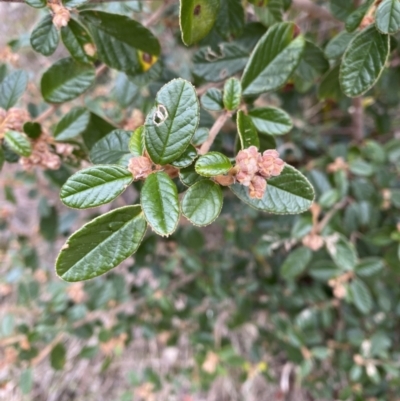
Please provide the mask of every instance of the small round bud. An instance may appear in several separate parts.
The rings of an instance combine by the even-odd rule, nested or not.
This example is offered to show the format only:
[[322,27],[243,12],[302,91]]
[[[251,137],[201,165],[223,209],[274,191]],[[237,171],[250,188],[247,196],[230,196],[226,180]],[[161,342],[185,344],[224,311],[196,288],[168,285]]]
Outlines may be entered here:
[[258,171],[258,162],[259,154],[257,148],[254,146],[252,146],[247,149],[242,150],[237,154],[236,159],[237,167],[239,171],[236,176],[236,180],[243,185],[249,186],[251,181],[255,175]]
[[144,156],[137,156],[139,157],[134,157],[130,159],[128,167],[128,169],[132,174],[135,180],[143,179],[147,177],[152,171],[152,163],[150,159]]
[[258,164],[259,168],[259,172],[263,177],[268,178],[280,175],[284,167],[284,161],[279,158],[279,153],[273,149],[269,149],[271,150],[266,150],[263,154],[259,159]]
[[249,196],[252,198],[258,199],[262,199],[265,193],[267,186],[267,184],[266,179],[258,175],[255,176],[254,176],[250,183],[249,188]]

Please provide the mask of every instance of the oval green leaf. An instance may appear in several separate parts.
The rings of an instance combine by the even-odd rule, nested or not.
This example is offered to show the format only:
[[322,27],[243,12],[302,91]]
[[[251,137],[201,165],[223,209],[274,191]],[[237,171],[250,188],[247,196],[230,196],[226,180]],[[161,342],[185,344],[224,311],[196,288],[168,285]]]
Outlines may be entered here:
[[96,10],[86,10],[79,13],[89,30],[95,43],[99,59],[112,68],[134,75],[148,70],[148,64],[145,60],[150,59],[150,65],[155,63],[160,53],[160,45],[156,37],[146,28],[138,22],[124,15],[113,14]]
[[376,29],[374,25],[371,25],[353,38],[348,47],[344,55],[340,69],[340,82],[343,92],[350,97],[356,97],[361,95],[367,91],[376,83],[384,69],[385,64],[389,55],[389,36],[379,33]]
[[94,83],[95,77],[95,71],[94,67],[88,64],[78,64],[71,58],[66,58],[58,61],[49,68],[43,75],[41,81],[41,91],[44,98],[47,102],[54,103],[62,103],[74,99],[86,91]]
[[371,312],[373,306],[373,302],[371,293],[369,289],[364,282],[357,278],[352,281],[350,285],[351,292],[354,304],[359,311],[364,314]]
[[219,215],[221,211],[223,203],[223,198],[222,191],[219,185],[209,180],[201,180],[187,190],[182,201],[182,213],[191,223],[197,226],[205,226],[211,224]]
[[242,110],[239,110],[237,114],[237,124],[238,134],[240,141],[241,149],[246,149],[252,146],[260,147],[260,143],[257,131],[255,126],[250,117],[245,114]]
[[90,152],[90,158],[93,164],[116,164],[122,166],[127,166],[132,155],[128,147],[132,132],[123,130],[114,130],[98,141],[93,147]]
[[11,150],[17,154],[24,157],[29,157],[32,151],[31,144],[28,138],[23,134],[19,132],[15,131],[7,131],[4,136],[5,141]]
[[56,140],[61,141],[69,140],[79,135],[84,132],[89,123],[90,119],[90,112],[86,108],[82,107],[76,107],[72,109],[65,115],[62,118],[58,123],[54,131],[54,135]]
[[46,56],[53,54],[57,47],[59,42],[59,33],[52,20],[52,15],[48,14],[37,24],[31,34],[30,41],[32,48],[37,52],[42,54]]
[[199,117],[200,109],[195,89],[189,82],[182,79],[175,79],[164,86],[158,93],[156,97],[156,106],[151,110],[146,119],[145,126],[145,145],[150,157],[154,163],[164,165],[176,160],[183,153],[190,143],[199,123]]
[[56,272],[63,280],[71,282],[86,280],[96,277],[105,273],[115,267],[135,252],[138,248],[145,234],[147,225],[139,205],[120,208],[100,216],[85,225],[71,236],[63,247],[56,261]]
[[223,97],[222,93],[219,89],[215,88],[210,88],[202,95],[201,100],[201,104],[204,109],[211,111],[219,111],[223,110],[224,106],[223,101]]
[[15,105],[20,97],[24,92],[27,86],[28,81],[28,77],[25,71],[20,70],[16,70],[9,75],[1,82],[0,87],[0,108],[7,110]]
[[181,0],[180,11],[180,23],[183,42],[188,46],[199,41],[209,33],[215,22],[219,10],[220,4],[220,0]]
[[375,23],[377,28],[381,33],[386,34],[393,34],[397,33],[400,29],[400,4],[399,0],[383,0],[379,5],[376,11],[375,19]]
[[257,95],[261,93],[278,89],[287,81],[294,71],[299,63],[305,46],[305,41],[303,37],[298,35],[294,40],[295,24],[286,22],[282,22],[273,25],[259,41],[248,62],[242,77],[242,87],[244,95]]
[[187,167],[192,164],[198,155],[197,151],[194,147],[193,145],[189,145],[188,147],[180,157],[176,160],[172,162],[171,161],[171,165],[177,168],[183,168]]
[[236,110],[240,106],[241,98],[241,84],[239,80],[235,78],[230,78],[225,82],[223,96],[223,102],[225,109],[231,111]]
[[189,187],[193,185],[197,182],[206,178],[196,173],[194,164],[187,167],[180,169],[179,174],[179,178],[182,183],[186,186]]
[[248,114],[255,126],[258,131],[265,134],[274,135],[283,135],[287,133],[291,130],[293,126],[292,121],[290,117],[286,112],[281,109],[273,107],[266,107],[264,108],[258,108],[251,110]]
[[250,198],[248,194],[248,188],[239,184],[235,184],[230,187],[234,194],[241,200],[257,210],[277,214],[298,214],[304,212],[310,208],[314,199],[314,191],[309,180],[292,166],[286,165],[284,169],[280,175],[272,178],[267,181],[267,189],[263,198],[259,200]]
[[129,150],[133,156],[142,156],[144,151],[144,126],[139,126],[133,133],[129,141]]
[[310,262],[312,258],[312,252],[309,248],[302,246],[292,251],[287,257],[284,261],[281,267],[280,271],[283,278],[287,280],[291,280],[295,279],[304,272]]
[[85,28],[83,26],[73,19],[70,19],[67,26],[61,28],[61,37],[62,41],[69,52],[72,58],[79,62],[89,63],[93,60],[95,53],[95,48],[92,40]]
[[206,177],[211,177],[226,174],[232,167],[230,160],[224,155],[218,152],[210,152],[198,158],[195,167],[195,171],[200,175]]
[[125,168],[118,166],[94,166],[78,172],[68,178],[68,179],[61,189],[60,196],[61,201],[66,205],[72,208],[85,209],[99,206],[110,202],[123,193],[133,180],[132,174]]
[[168,175],[163,172],[156,172],[148,176],[142,188],[140,198],[143,211],[146,219],[154,231],[161,236],[168,236],[174,232],[179,222],[180,213],[177,187]]

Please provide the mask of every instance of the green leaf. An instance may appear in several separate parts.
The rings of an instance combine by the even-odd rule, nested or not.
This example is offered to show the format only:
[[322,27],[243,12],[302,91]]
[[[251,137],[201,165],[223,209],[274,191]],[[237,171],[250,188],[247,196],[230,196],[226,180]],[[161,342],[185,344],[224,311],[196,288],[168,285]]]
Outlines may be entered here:
[[144,214],[147,221],[155,232],[162,236],[168,236],[174,232],[179,222],[180,214],[178,195],[176,186],[169,176],[163,172],[156,172],[147,177],[141,191],[140,199]]
[[184,185],[189,187],[193,185],[197,182],[207,178],[203,177],[196,173],[195,168],[193,164],[189,166],[185,168],[180,169],[179,174],[179,178]]
[[369,90],[376,82],[379,78],[383,70],[389,54],[389,37],[381,34],[375,29],[375,26],[371,25],[353,38],[348,47],[344,55],[340,69],[340,82],[343,92],[350,97],[357,97]]
[[135,252],[138,248],[145,234],[147,225],[139,205],[133,205],[120,208],[100,216],[85,225],[71,236],[63,247],[56,261],[56,272],[63,280],[73,282],[85,280],[93,278],[105,273],[115,267]]
[[0,108],[7,110],[15,105],[20,97],[24,92],[27,86],[28,81],[28,77],[25,71],[20,70],[16,70],[9,75],[1,82],[0,87]]
[[115,84],[112,95],[122,108],[126,108],[131,105],[140,94],[140,88],[134,83],[129,79],[127,75],[123,73],[119,73],[115,81]]
[[195,165],[195,169],[198,174],[207,177],[211,177],[226,174],[232,167],[230,160],[224,155],[218,152],[209,152],[198,159]]
[[90,112],[90,116],[89,121],[85,129],[81,134],[84,140],[86,147],[90,150],[94,145],[98,141],[109,133],[115,129],[115,127],[107,121],[101,117],[94,113]]
[[32,48],[37,52],[42,54],[46,56],[53,54],[57,47],[59,42],[59,33],[52,20],[52,15],[48,14],[37,24],[31,34],[30,41]]
[[325,56],[329,59],[336,59],[341,57],[345,51],[351,40],[352,40],[356,34],[343,31],[337,35],[330,40],[325,48]]
[[296,278],[304,272],[311,260],[312,256],[312,251],[308,248],[303,246],[296,249],[290,253],[284,261],[281,267],[280,271],[283,278],[287,280],[292,280]]
[[330,9],[333,15],[338,19],[342,21],[345,21],[348,16],[354,11],[355,7],[354,2],[346,0],[330,0]]
[[94,83],[95,77],[95,71],[94,67],[88,64],[78,64],[71,58],[65,58],[58,61],[49,68],[43,75],[41,81],[41,91],[44,98],[47,102],[54,103],[62,103],[74,99],[86,91]]
[[242,32],[244,28],[245,24],[245,12],[241,0],[220,0],[220,7],[215,26],[216,30],[226,39],[230,39],[233,37],[238,37]]
[[94,144],[90,152],[90,158],[93,164],[116,164],[122,166],[127,166],[132,155],[128,147],[131,137],[131,133],[132,132],[118,129],[111,132]]
[[286,134],[291,130],[293,125],[290,116],[286,112],[281,109],[273,107],[266,107],[262,108],[258,108],[251,110],[248,114],[254,124],[256,128],[260,133],[272,135],[282,135]]
[[197,129],[192,139],[192,143],[194,146],[198,146],[202,144],[206,141],[209,136],[209,129],[207,128],[202,127]]
[[51,351],[50,356],[50,362],[53,369],[57,370],[61,370],[63,369],[66,362],[66,350],[65,346],[61,343],[59,343],[55,345]]
[[60,196],[61,201],[66,205],[72,208],[85,209],[99,206],[110,202],[123,193],[133,180],[132,174],[125,168],[118,166],[113,166],[105,165],[91,167],[80,171],[69,177],[61,189]]
[[189,82],[182,79],[175,79],[166,84],[158,93],[156,97],[156,104],[147,116],[145,124],[145,145],[150,157],[154,163],[164,165],[176,160],[183,153],[190,143],[199,123],[200,109],[195,89]]
[[249,57],[249,52],[240,47],[235,43],[220,43],[218,50],[214,50],[209,47],[200,48],[193,58],[193,74],[209,82],[219,82],[241,71],[245,67]]
[[264,92],[276,90],[285,84],[299,63],[305,46],[305,41],[303,37],[299,36],[294,39],[295,27],[293,23],[282,22],[273,25],[261,39],[254,50],[249,60],[242,77],[242,87],[244,95],[257,95]]
[[368,10],[374,2],[374,0],[367,0],[365,3],[360,6],[347,17],[345,23],[346,30],[349,32],[353,32],[354,31],[358,28],[362,21]]
[[220,0],[180,0],[180,24],[183,42],[188,46],[199,41],[209,33],[215,23],[220,5]]
[[356,274],[361,277],[368,277],[374,275],[379,272],[384,268],[384,264],[382,259],[377,257],[370,257],[360,260],[360,262],[356,265],[355,270]]
[[223,97],[222,93],[219,89],[215,88],[210,88],[202,95],[201,100],[201,104],[204,109],[211,111],[219,111],[223,110],[224,106],[223,101]]
[[277,214],[299,214],[309,209],[314,199],[314,191],[309,181],[301,173],[291,166],[285,165],[284,169],[280,175],[272,178],[267,181],[267,189],[263,199],[259,200],[250,198],[248,194],[248,188],[239,184],[235,184],[230,187],[234,194],[245,203],[256,209],[266,212]]
[[95,48],[92,40],[85,28],[74,19],[70,19],[67,26],[61,28],[61,37],[62,41],[69,52],[72,58],[79,62],[85,63],[89,63],[93,61],[95,53]]
[[353,299],[354,304],[360,312],[364,314],[368,314],[372,309],[373,304],[372,299],[371,293],[367,286],[366,286],[364,282],[356,278],[352,282],[350,286],[351,292]]
[[383,0],[379,5],[376,11],[375,18],[375,23],[377,28],[381,33],[386,34],[393,34],[397,33],[400,29],[400,4],[399,0]]
[[236,110],[240,106],[241,100],[241,85],[239,80],[235,78],[230,78],[225,82],[223,96],[223,102],[225,109],[231,111]]
[[62,117],[62,118],[58,123],[54,131],[54,136],[57,141],[62,141],[69,140],[83,133],[89,123],[90,117],[90,112],[86,108],[82,107],[75,107]]
[[112,14],[106,12],[95,10],[80,11],[80,16],[85,22],[93,38],[99,59],[110,67],[133,75],[139,73],[146,71],[156,62],[160,52],[160,45],[156,37],[146,28],[138,22],[124,15]]
[[327,249],[331,257],[334,262],[339,268],[343,270],[350,271],[354,270],[355,266],[357,265],[358,259],[357,255],[356,250],[353,244],[348,241],[344,236],[336,234],[337,235],[326,242]]
[[205,226],[211,224],[219,215],[222,209],[223,201],[222,191],[219,185],[209,180],[202,180],[197,183],[188,189],[182,201],[182,213],[191,223],[197,226]]
[[306,41],[304,51],[300,62],[295,72],[294,77],[294,81],[297,89],[302,92],[306,92],[312,87],[313,83],[329,69],[329,63],[326,58],[322,50],[314,44],[312,42]]
[[172,162],[171,161],[171,165],[177,168],[183,168],[187,167],[192,164],[198,155],[197,151],[194,147],[194,146],[190,144],[181,156],[177,159]]
[[19,382],[19,386],[23,394],[27,394],[31,392],[33,385],[33,379],[32,368],[29,368],[22,371],[21,374]]
[[332,99],[336,100],[340,99],[343,95],[341,90],[339,81],[340,69],[340,65],[338,65],[326,73],[321,81],[318,92],[319,99]]
[[47,3],[46,0],[25,0],[25,3],[34,8],[42,8],[46,7]]
[[239,140],[240,138],[241,149],[246,149],[252,146],[260,147],[260,143],[257,131],[252,119],[241,110],[239,110],[237,114],[237,125]]
[[4,137],[6,144],[10,147],[12,151],[21,156],[28,157],[30,156],[32,151],[31,144],[28,138],[23,134],[19,132],[9,130],[11,131],[6,131]]
[[129,149],[130,153],[134,156],[142,156],[144,152],[144,126],[140,126],[133,132],[130,138],[129,143]]
[[26,135],[30,138],[33,139],[38,139],[42,132],[42,128],[40,124],[36,122],[26,122],[23,126],[23,130]]

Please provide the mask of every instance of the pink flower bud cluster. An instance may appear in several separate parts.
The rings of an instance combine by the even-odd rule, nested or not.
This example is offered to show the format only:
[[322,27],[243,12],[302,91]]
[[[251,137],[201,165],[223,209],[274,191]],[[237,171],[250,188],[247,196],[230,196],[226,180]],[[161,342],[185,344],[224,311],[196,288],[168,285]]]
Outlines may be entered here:
[[260,154],[255,146],[250,146],[250,148],[239,151],[236,157],[236,167],[238,171],[236,175],[236,181],[245,186],[249,187],[249,195],[251,198],[262,199],[266,190],[267,184],[266,179],[280,175],[284,167],[284,161],[279,158],[279,153],[275,150],[267,150]]
[[153,166],[152,162],[148,157],[144,156],[137,156],[139,157],[134,157],[130,159],[128,167],[128,169],[132,174],[135,180],[145,179],[153,170]]
[[67,26],[69,21],[71,17],[70,15],[70,11],[61,4],[59,4],[49,3],[50,8],[52,9],[53,15],[53,20],[52,20],[54,25],[57,29],[61,29],[63,27]]
[[[56,144],[55,153],[51,145],[54,139],[43,132],[39,138],[31,141],[32,145],[32,154],[28,157],[21,157],[19,162],[25,170],[30,170],[37,167],[47,170],[58,170],[61,165],[61,160],[60,155],[67,156],[71,155],[73,150],[73,146],[68,144]],[[60,152],[60,154],[56,154]]]
[[29,120],[29,116],[26,110],[16,108],[12,108],[7,111],[0,108],[0,134],[2,134],[9,130],[12,130],[22,132],[24,123]]

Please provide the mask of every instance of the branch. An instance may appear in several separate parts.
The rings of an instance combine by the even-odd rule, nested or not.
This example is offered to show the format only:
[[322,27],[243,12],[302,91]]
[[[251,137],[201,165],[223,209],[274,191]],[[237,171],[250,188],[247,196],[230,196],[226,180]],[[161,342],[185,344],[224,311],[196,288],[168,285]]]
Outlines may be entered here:
[[352,118],[352,135],[355,141],[360,142],[363,140],[364,136],[364,121],[363,123],[364,117],[362,101],[362,100],[361,96],[353,99],[352,106],[352,112],[351,110]]
[[199,155],[203,155],[207,153],[211,147],[216,137],[225,123],[230,116],[231,118],[231,112],[226,111],[218,117],[214,124],[210,130],[208,139],[205,141],[199,150]]

